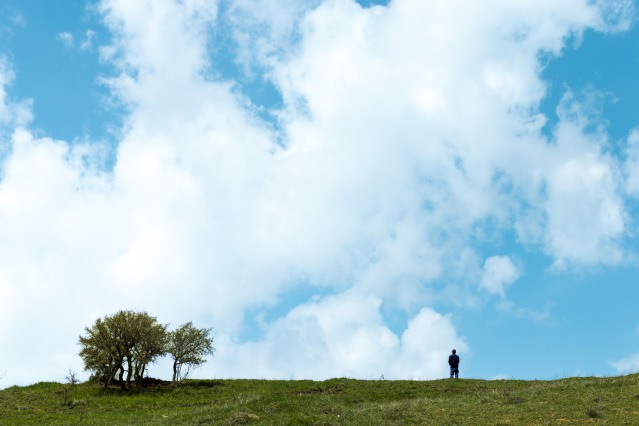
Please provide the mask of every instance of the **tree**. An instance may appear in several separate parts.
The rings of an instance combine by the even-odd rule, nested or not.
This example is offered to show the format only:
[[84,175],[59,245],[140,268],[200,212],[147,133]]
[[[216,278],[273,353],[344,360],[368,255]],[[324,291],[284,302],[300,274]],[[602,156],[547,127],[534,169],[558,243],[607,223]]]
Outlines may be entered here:
[[[121,387],[125,389],[130,387],[131,379],[134,378],[137,385],[141,383],[146,367],[164,353],[167,340],[167,326],[159,324],[156,319],[145,312],[120,311],[115,314],[97,320],[92,327],[85,328],[87,335],[79,337],[79,342],[82,347],[80,355],[84,362],[86,370],[93,371],[106,388],[118,372]],[[126,371],[126,380],[123,378]]]
[[167,341],[166,351],[173,359],[173,373],[172,382],[176,383],[186,378],[192,369],[205,363],[206,362],[205,355],[212,355],[215,351],[213,344],[213,338],[209,337],[212,329],[196,329],[190,321],[176,330],[169,333]]
[[132,376],[135,380],[136,384],[141,383],[147,365],[166,353],[165,348],[167,340],[167,326],[159,324],[156,319],[145,313],[133,313],[133,317],[129,317],[127,332],[131,339],[132,344],[130,350],[127,354],[128,370],[126,387],[129,387]]
[[98,380],[103,381],[105,388],[110,383],[117,371],[121,368],[124,361],[125,355],[120,336],[121,334],[118,322],[115,317],[98,318],[91,328],[85,328],[87,335],[79,337],[79,342],[82,347],[80,355],[84,362],[85,366],[85,370],[93,371],[95,376]]

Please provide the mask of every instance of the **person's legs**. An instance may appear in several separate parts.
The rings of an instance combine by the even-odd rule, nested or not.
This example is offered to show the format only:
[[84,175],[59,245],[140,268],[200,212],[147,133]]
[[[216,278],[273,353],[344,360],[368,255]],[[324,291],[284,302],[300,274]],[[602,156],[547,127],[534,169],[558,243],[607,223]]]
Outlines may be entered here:
[[459,378],[458,375],[459,377],[459,372],[458,368],[455,368],[454,370],[454,374],[455,378]]
[[450,378],[453,378],[455,373],[455,371],[456,369],[452,367],[450,369]]

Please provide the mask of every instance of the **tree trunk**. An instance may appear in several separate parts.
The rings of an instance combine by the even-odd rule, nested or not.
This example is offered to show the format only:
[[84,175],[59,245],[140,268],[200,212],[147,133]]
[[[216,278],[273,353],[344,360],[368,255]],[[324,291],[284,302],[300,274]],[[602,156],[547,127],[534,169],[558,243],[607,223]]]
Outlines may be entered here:
[[174,384],[176,383],[177,375],[177,368],[178,364],[176,359],[173,364],[173,372],[172,383]]
[[133,366],[131,361],[127,359],[128,369],[125,388],[130,388],[130,384],[133,371]]
[[119,382],[122,389],[125,389],[124,374],[124,368],[122,365],[118,368],[120,369],[119,376]]
[[139,387],[143,385],[143,379],[146,366],[146,364],[142,364],[136,368],[135,377],[136,382],[136,386]]
[[108,387],[108,386],[113,379],[118,370],[118,367],[114,367],[113,369],[109,370],[107,374],[105,374],[104,382],[105,388]]

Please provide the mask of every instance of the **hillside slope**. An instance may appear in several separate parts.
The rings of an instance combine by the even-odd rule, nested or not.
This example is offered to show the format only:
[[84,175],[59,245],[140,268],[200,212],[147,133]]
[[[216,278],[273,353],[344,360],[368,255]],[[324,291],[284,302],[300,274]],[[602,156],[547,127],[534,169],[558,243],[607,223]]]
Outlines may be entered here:
[[581,425],[586,424],[639,425],[639,374],[620,377],[600,378],[569,378],[552,381],[495,381],[467,380],[403,381],[335,379],[322,382],[303,381],[231,380],[193,380],[176,387],[161,382],[125,392],[115,388],[104,389],[91,383],[76,384],[40,383],[26,387],[13,387],[0,391],[0,424],[5,425],[163,425],[234,425],[238,424],[309,425],[404,425],[408,424],[431,425]]

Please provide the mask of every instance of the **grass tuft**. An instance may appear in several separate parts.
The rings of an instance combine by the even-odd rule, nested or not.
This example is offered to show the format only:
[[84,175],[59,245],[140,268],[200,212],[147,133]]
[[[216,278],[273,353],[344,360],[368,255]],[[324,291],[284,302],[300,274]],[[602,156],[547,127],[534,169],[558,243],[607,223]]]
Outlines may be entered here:
[[589,418],[596,419],[601,418],[603,417],[599,407],[589,407],[587,411],[587,414]]

